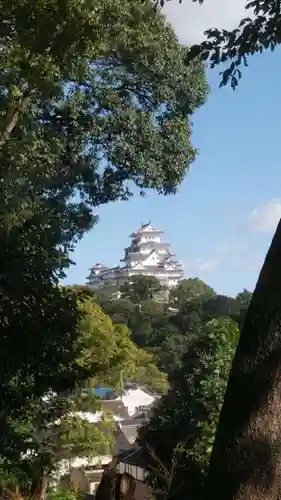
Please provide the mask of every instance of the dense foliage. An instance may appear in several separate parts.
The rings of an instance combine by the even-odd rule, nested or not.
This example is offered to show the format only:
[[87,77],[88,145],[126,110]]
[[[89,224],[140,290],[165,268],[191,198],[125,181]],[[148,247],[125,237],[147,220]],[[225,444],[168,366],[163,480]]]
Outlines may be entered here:
[[[182,358],[182,366],[171,374],[169,392],[162,399],[156,409],[150,421],[140,432],[139,442],[143,447],[147,455],[147,459],[151,467],[150,480],[154,486],[166,492],[166,498],[187,499],[197,500],[201,498],[220,411],[231,364],[239,336],[239,331],[236,324],[229,317],[208,321],[198,334],[193,338]],[[167,474],[172,474],[169,483],[169,491],[167,491]],[[164,466],[167,472],[163,475]]]
[[[234,298],[218,294],[214,290],[196,277],[195,279],[182,280],[176,288],[172,290],[169,301],[148,299],[135,301],[123,295],[119,300],[111,300],[117,290],[110,286],[95,292],[90,290],[87,291],[94,296],[102,308],[115,322],[125,324],[132,332],[132,338],[136,344],[154,354],[157,358],[159,367],[169,374],[175,369],[182,367],[182,356],[188,347],[192,338],[200,332],[202,327],[210,320],[218,318],[230,318],[241,326],[252,294],[246,290],[240,293]],[[134,289],[139,285],[137,276],[132,284]],[[141,278],[140,283],[142,287],[146,278]],[[150,283],[150,279],[147,279],[147,287]]]
[[120,291],[123,299],[129,299],[133,303],[138,304],[143,301],[155,299],[157,296],[163,289],[158,279],[153,276],[132,276],[129,282],[128,281],[120,286]]
[[[233,298],[218,294],[199,278],[183,280],[171,292],[169,300],[165,302],[157,300],[141,300],[137,303],[124,297],[117,300],[112,286],[96,292],[88,290],[89,295],[94,294],[106,312],[131,327],[134,341],[157,356],[158,365],[168,373],[170,385],[169,392],[161,400],[148,424],[141,429],[139,441],[147,456],[147,462],[150,466],[150,482],[165,493],[165,498],[187,498],[191,500],[201,500],[217,426],[232,361],[239,337],[239,328],[243,325],[244,317],[251,299],[251,293],[245,290]],[[137,288],[138,280],[136,276],[132,287]],[[146,279],[149,287],[150,280]],[[139,282],[143,283],[144,277]]]
[[[8,483],[16,477],[20,491],[28,495],[35,495],[47,485],[47,479],[59,465],[76,457],[89,457],[110,453],[114,442],[114,423],[111,415],[106,415],[95,425],[87,421],[84,412],[94,412],[100,410],[100,402],[88,389],[96,385],[107,385],[118,390],[121,370],[126,381],[140,381],[161,391],[167,388],[166,376],[158,370],[154,363],[153,356],[137,347],[131,339],[130,332],[126,326],[113,324],[110,319],[93,300],[79,298],[78,309],[84,311],[77,324],[76,366],[82,368],[89,378],[80,379],[80,386],[77,377],[75,389],[57,388],[56,393],[50,391],[42,398],[33,396],[30,400],[28,412],[14,414],[14,420],[10,424],[10,432],[13,431],[14,449],[9,448],[6,454],[6,462],[1,465],[10,475]],[[7,483],[5,476],[0,484]],[[70,375],[76,375],[71,368]],[[57,370],[53,365],[53,369],[56,374]]]
[[53,490],[48,493],[47,496],[46,500],[82,500],[82,495],[74,491],[60,487]]

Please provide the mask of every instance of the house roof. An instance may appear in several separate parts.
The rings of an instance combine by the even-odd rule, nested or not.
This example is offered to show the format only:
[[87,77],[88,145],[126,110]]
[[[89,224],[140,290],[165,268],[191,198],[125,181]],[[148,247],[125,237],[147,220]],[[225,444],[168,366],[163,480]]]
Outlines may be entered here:
[[104,471],[104,468],[99,469],[97,470],[93,469],[88,471],[86,469],[85,472],[89,481],[92,482],[96,482],[100,480],[102,475]]
[[121,462],[132,465],[138,466],[144,469],[147,469],[148,464],[142,448],[138,447],[128,450],[126,450],[118,454],[118,458],[119,462]]
[[140,424],[136,424],[128,423],[130,424],[120,425],[120,429],[123,434],[127,440],[130,444],[134,444],[136,440]]
[[122,419],[129,419],[129,415],[128,411],[126,407],[121,399],[116,399],[112,400],[102,400],[101,404],[102,404],[103,408],[118,417]]
[[147,259],[150,254],[143,254],[139,252],[128,252],[127,254],[122,261],[126,261],[132,259],[130,258],[134,257],[134,260],[142,261]]
[[126,426],[136,426],[138,427],[143,424],[143,422],[142,418],[138,416],[136,419],[134,416],[125,420],[121,420],[123,421],[119,423],[120,428],[124,428]]
[[[154,402],[155,398],[155,396],[153,396],[142,390],[138,388],[136,389],[130,389],[126,391],[125,392],[122,396],[122,401],[127,410],[130,417],[133,416],[139,406],[145,406],[149,405]],[[121,401],[121,397],[117,398]]]
[[91,493],[83,493],[81,497],[82,499],[83,500],[93,500],[95,499],[95,495],[89,494]]

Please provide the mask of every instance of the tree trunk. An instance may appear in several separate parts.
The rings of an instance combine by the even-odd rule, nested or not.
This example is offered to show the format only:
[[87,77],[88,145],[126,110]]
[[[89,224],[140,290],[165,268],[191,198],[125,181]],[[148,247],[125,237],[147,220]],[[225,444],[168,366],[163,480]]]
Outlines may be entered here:
[[31,500],[45,500],[46,496],[47,483],[47,479],[44,477],[43,476],[40,480],[36,481],[34,479],[34,481],[31,488]]
[[281,221],[278,226],[263,266],[245,319],[230,375],[212,454],[205,492],[206,500],[277,500],[281,498]]
[[10,137],[12,133],[18,122],[21,115],[26,109],[28,106],[30,102],[31,97],[31,93],[30,92],[26,92],[17,107],[14,107],[8,114],[6,122],[4,128],[3,132],[0,132],[0,150],[2,147]]

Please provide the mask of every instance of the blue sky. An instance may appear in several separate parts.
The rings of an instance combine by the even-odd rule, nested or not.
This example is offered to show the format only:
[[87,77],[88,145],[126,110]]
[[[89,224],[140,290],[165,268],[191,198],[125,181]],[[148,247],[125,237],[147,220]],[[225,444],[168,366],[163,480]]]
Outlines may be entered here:
[[102,262],[106,265],[118,265],[124,249],[129,244],[129,234],[142,223],[151,219],[154,226],[165,231],[165,237],[184,266],[186,277],[198,276],[215,288],[218,292],[233,295],[244,288],[253,289],[266,252],[281,212],[281,180],[280,157],[281,135],[280,51],[253,57],[249,61],[249,67],[245,68],[239,88],[234,92],[229,88],[219,89],[218,69],[208,73],[211,92],[207,102],[193,117],[193,142],[200,151],[177,195],[170,197],[161,197],[151,193],[144,199],[137,197],[128,202],[120,202],[101,207],[98,212],[100,219],[98,224],[78,245],[73,255],[76,264],[69,271],[66,283],[84,283],[90,267],[97,262]]

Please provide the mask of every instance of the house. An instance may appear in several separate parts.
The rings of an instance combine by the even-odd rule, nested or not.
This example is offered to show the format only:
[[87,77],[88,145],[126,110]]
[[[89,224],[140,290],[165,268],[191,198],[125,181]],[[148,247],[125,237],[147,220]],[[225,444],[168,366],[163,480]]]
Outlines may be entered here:
[[[112,414],[115,421],[115,441],[111,454],[90,459],[78,457],[61,470],[62,483],[72,484],[82,493],[88,493],[93,495],[97,490],[100,481],[104,475],[104,470],[112,470],[113,465],[119,463],[119,456],[128,453],[135,457],[136,441],[138,430],[143,423],[148,419],[153,407],[159,396],[145,389],[134,384],[129,384],[123,394],[115,399],[102,401],[102,411],[94,413],[86,412],[80,414],[81,417],[86,419],[96,425],[104,412]],[[143,486],[137,484],[137,492],[143,489]],[[113,475],[123,474],[116,469]],[[127,475],[130,472],[125,471]],[[137,482],[141,480],[136,479]]]
[[89,500],[94,498],[99,484],[102,476],[104,472],[104,468],[92,468],[88,469],[85,467],[72,467],[69,472],[69,474],[63,477],[60,482],[61,485],[67,487],[71,487],[89,496]]
[[143,451],[140,447],[134,445],[129,449],[122,452],[115,456],[112,461],[105,469],[100,482],[96,490],[96,500],[119,500],[122,496],[122,480],[128,482],[126,483],[131,486],[127,488],[126,500],[148,500],[157,499],[151,487],[147,484],[146,479],[148,471],[148,466],[147,461],[144,456]]

